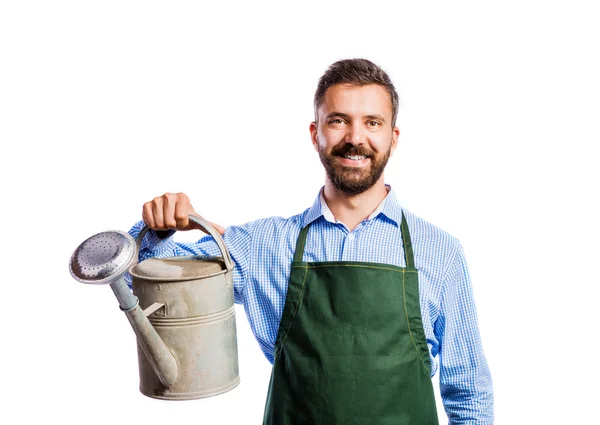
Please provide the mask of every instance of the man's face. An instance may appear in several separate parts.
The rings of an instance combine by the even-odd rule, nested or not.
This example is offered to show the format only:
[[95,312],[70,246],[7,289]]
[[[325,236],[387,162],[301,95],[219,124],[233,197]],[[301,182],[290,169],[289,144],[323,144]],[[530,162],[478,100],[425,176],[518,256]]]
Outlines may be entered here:
[[384,87],[374,84],[355,86],[340,84],[329,87],[325,94],[324,99],[317,112],[318,122],[311,123],[310,128],[313,143],[325,168],[327,177],[337,190],[350,195],[360,194],[370,188],[382,177],[383,171],[391,154],[395,149],[399,132],[398,127],[392,127],[392,109],[390,96]]

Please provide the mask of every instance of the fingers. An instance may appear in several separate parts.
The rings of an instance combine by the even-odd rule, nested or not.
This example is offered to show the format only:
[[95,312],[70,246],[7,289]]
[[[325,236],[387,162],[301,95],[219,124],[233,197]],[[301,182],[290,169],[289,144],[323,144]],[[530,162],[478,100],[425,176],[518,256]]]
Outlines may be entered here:
[[152,229],[156,229],[156,227],[153,216],[152,211],[152,202],[147,202],[143,204],[142,219],[146,224],[146,225]]
[[190,224],[189,219],[189,213],[194,211],[190,204],[186,205],[178,203],[175,207],[173,214],[176,223],[177,229],[188,229]]
[[155,225],[155,230],[166,230],[163,214],[163,206],[164,202],[162,197],[158,197],[153,200],[151,207]]
[[177,204],[177,200],[176,195],[170,194],[164,194],[163,197],[162,208],[162,212],[163,222],[166,228],[171,229],[178,229],[177,222],[175,216],[175,212]]
[[[157,197],[143,205],[142,218],[145,223],[152,229],[157,230],[165,230],[170,229],[181,230],[202,229],[197,223],[189,220],[189,214],[195,212],[187,196],[183,193],[166,193],[161,196]],[[222,236],[225,232],[225,228],[213,222],[209,222],[218,232]]]
[[193,210],[188,197],[182,193],[166,193],[161,196],[155,198],[151,201],[147,202],[143,205],[142,217],[145,223],[151,228],[155,230],[165,230],[169,229],[182,230],[190,230],[187,228],[189,223],[188,216]]

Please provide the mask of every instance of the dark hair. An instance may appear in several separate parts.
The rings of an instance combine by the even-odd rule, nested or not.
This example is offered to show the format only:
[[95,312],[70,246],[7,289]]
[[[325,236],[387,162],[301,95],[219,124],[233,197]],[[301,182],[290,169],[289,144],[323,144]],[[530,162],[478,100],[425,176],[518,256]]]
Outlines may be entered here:
[[317,116],[317,110],[322,103],[326,92],[329,87],[338,84],[347,84],[360,86],[370,84],[377,84],[382,86],[389,92],[392,109],[392,126],[395,126],[398,111],[399,97],[393,84],[388,74],[375,64],[369,60],[356,58],[358,59],[346,59],[338,61],[329,66],[326,72],[320,77],[314,98],[315,120]]

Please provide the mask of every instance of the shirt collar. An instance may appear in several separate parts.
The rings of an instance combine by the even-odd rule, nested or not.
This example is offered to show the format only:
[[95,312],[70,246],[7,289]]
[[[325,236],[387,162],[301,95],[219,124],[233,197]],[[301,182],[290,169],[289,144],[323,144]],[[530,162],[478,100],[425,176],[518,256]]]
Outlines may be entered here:
[[[387,185],[388,193],[381,203],[367,219],[370,220],[381,214],[383,215],[393,222],[396,226],[400,225],[402,217],[402,209],[391,186]],[[338,223],[325,201],[323,195],[323,189],[322,187],[311,208],[307,212],[304,217],[303,228],[322,216],[328,221],[334,223]]]

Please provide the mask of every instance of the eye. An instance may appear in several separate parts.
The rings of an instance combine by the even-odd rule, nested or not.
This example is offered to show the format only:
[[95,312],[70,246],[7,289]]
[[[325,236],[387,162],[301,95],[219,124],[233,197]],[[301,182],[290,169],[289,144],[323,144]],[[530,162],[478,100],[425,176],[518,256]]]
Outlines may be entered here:
[[329,124],[342,124],[345,122],[342,119],[338,118],[334,118],[330,120],[329,119]]
[[369,127],[374,127],[381,126],[381,123],[379,121],[371,120],[366,122]]

